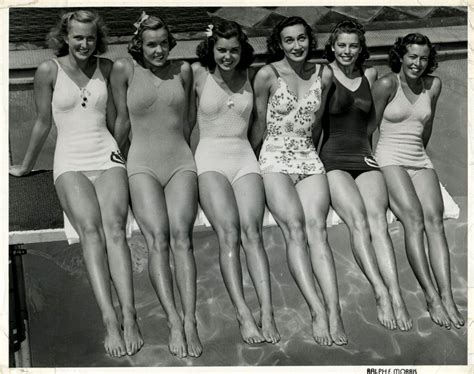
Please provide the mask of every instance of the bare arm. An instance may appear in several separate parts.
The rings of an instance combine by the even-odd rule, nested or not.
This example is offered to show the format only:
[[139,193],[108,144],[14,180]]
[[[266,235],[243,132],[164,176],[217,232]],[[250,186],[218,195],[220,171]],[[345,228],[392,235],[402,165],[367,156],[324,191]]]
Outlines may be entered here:
[[[373,105],[372,107],[368,124],[367,131],[369,138],[370,139],[372,135],[377,128],[378,125],[376,121],[375,109]],[[369,83],[369,86],[372,87],[376,80],[377,80],[378,76],[376,69],[371,67],[372,68],[367,68],[364,73]]]
[[[316,147],[318,146],[320,138],[322,131],[322,126],[321,122],[324,112],[326,104],[327,97],[332,83],[333,73],[331,69],[325,67],[322,74],[321,81],[321,86],[322,90],[321,97],[321,103],[319,108],[316,113],[315,122],[313,128],[313,134],[312,132],[313,141]],[[322,64],[320,68],[323,68]]]
[[436,110],[437,102],[441,92],[442,86],[441,80],[437,77],[433,77],[431,88],[430,90],[433,95],[431,101],[431,115],[429,119],[425,125],[422,136],[424,147],[426,148],[432,133],[433,122]]
[[194,85],[193,72],[189,63],[183,62],[181,66],[181,75],[183,82],[183,86],[185,93],[185,108],[183,108],[184,117],[184,125],[183,129],[185,138],[188,144],[190,144],[190,140],[195,121],[195,99],[193,89]]
[[249,127],[249,140],[252,147],[257,154],[263,140],[266,129],[266,117],[268,102],[270,95],[271,88],[274,75],[270,68],[264,67],[258,71],[253,81],[254,100],[253,111],[253,121]]
[[373,124],[369,125],[375,129],[380,126],[383,116],[385,109],[388,104],[393,98],[395,94],[397,87],[397,83],[392,74],[381,78],[375,82],[372,86],[372,94],[374,105]]
[[34,93],[37,115],[32,131],[28,147],[21,165],[14,165],[10,167],[10,174],[17,176],[22,176],[27,174],[33,169],[39,154],[50,131],[51,127],[52,106],[53,84],[54,78],[57,73],[57,68],[53,61],[48,61],[41,64],[36,71],[34,79]]
[[126,158],[129,146],[129,135],[131,126],[127,104],[127,91],[129,82],[129,78],[133,75],[133,67],[130,61],[125,59],[121,59],[116,61],[113,65],[112,71],[110,76],[110,80],[112,91],[113,100],[115,104],[116,114],[115,123],[113,127],[113,135],[117,142],[120,149]]
[[107,127],[110,133],[113,134],[115,125],[116,115],[116,110],[113,99],[113,95],[110,81],[110,77],[112,69],[113,64],[111,60],[105,58],[101,58],[101,65],[100,63],[101,70],[104,76],[107,81],[107,88],[108,92],[106,112],[106,121]]

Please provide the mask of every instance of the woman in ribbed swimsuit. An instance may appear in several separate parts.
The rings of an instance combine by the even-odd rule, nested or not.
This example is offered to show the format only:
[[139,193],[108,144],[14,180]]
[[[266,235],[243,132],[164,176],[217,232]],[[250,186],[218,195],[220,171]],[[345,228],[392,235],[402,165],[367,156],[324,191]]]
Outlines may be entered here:
[[386,214],[388,206],[388,195],[383,177],[372,154],[370,139],[375,128],[375,121],[370,87],[378,77],[375,68],[363,68],[363,63],[369,56],[365,40],[365,31],[359,23],[345,20],[335,25],[326,44],[325,53],[334,74],[333,83],[329,92],[322,121],[324,134],[320,154],[327,173],[332,206],[349,228],[353,253],[356,260],[372,286],[375,294],[379,322],[387,328],[394,329],[398,326],[403,331],[407,331],[413,327],[399,286],[396,262],[392,243],[389,235]]
[[[318,156],[312,137],[313,130],[320,131],[320,122],[328,90],[331,84],[332,71],[320,65],[307,62],[310,52],[315,46],[312,30],[302,18],[290,17],[280,22],[273,30],[267,42],[271,61],[277,61],[263,67],[257,74],[254,81],[255,103],[255,119],[250,138],[254,149],[258,149],[263,139],[259,160],[264,182],[267,204],[273,216],[282,230],[286,243],[289,268],[310,309],[312,320],[312,333],[316,342],[322,345],[347,344],[340,308],[334,259],[327,240],[326,219],[329,208],[329,192],[324,167]],[[319,298],[318,283],[324,299]]]
[[[405,231],[405,244],[409,262],[425,294],[428,311],[432,320],[438,325],[450,328],[453,324],[457,329],[464,325],[464,320],[454,301],[451,286],[449,250],[443,226],[443,202],[437,175],[425,149],[430,138],[436,106],[441,90],[440,78],[430,75],[436,67],[435,50],[427,36],[415,33],[397,39],[389,54],[389,62],[393,73],[383,77],[373,85],[373,94],[377,120],[380,125],[380,136],[376,150],[376,157],[387,184],[391,209],[401,222]],[[424,233],[427,238],[431,270],[424,249]],[[429,271],[432,271],[438,288],[434,285]]]
[[[144,344],[136,321],[130,252],[126,239],[125,230],[128,208],[128,186],[124,161],[108,128],[112,128],[115,115],[112,99],[108,92],[108,80],[112,66],[111,60],[95,57],[106,50],[104,26],[100,17],[93,12],[80,10],[64,14],[57,27],[52,30],[48,37],[48,41],[58,58],[44,62],[37,69],[34,82],[34,91],[37,110],[37,117],[26,154],[21,165],[11,167],[10,174],[17,176],[26,175],[31,171],[51,128],[51,113],[58,131],[53,170],[55,186],[62,207],[80,238],[87,272],[106,330],[104,344],[107,354],[117,357],[136,353]],[[110,277],[117,292],[122,311],[123,320],[119,322],[112,301]],[[123,338],[121,331],[123,325]]]
[[[243,341],[250,344],[266,341],[272,343],[278,342],[280,338],[274,320],[270,284],[269,265],[262,238],[262,226],[265,203],[264,190],[258,163],[247,137],[249,123],[253,105],[253,93],[249,79],[249,66],[253,60],[253,50],[239,25],[235,22],[220,20],[209,26],[208,36],[197,48],[199,61],[192,66],[194,72],[199,140],[195,155],[199,184],[200,204],[217,234],[220,249],[219,258],[222,275],[237,316]],[[244,250],[250,275],[261,307],[260,314],[260,331],[245,300],[243,289],[240,256],[241,244]]]
[[[195,165],[189,145],[190,128],[188,121],[189,102],[192,86],[192,72],[189,64],[181,61],[168,61],[168,54],[176,43],[167,26],[160,18],[143,14],[135,25],[136,32],[129,45],[129,52],[133,58],[120,59],[114,63],[111,80],[117,114],[114,134],[121,149],[125,151],[128,146],[130,130],[132,139],[127,158],[127,166],[133,212],[146,241],[149,253],[149,273],[151,281],[165,312],[170,330],[169,349],[172,354],[180,358],[201,356],[202,348],[196,325],[196,269],[192,243],[192,233],[197,211],[197,182]],[[170,248],[174,259],[177,284],[184,314],[184,322],[179,314],[175,303],[169,254]]]

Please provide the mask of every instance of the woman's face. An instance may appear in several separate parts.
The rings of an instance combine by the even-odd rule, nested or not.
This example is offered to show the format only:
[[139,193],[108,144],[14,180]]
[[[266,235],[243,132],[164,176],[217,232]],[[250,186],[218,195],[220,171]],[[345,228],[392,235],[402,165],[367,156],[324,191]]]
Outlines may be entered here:
[[284,53],[287,59],[291,60],[295,62],[301,62],[305,61],[308,55],[309,51],[309,38],[306,32],[304,25],[300,24],[289,26],[283,29],[280,34],[280,46]]
[[155,67],[161,67],[165,65],[167,61],[169,54],[170,49],[168,33],[164,27],[159,29],[155,30],[146,29],[142,34],[142,48],[144,64],[146,68]]
[[355,33],[340,33],[337,37],[332,47],[337,63],[342,66],[354,66],[358,58],[361,51],[361,47],[358,35]]
[[401,60],[402,65],[401,70],[406,77],[413,79],[417,79],[421,77],[425,71],[428,65],[429,60],[430,50],[429,46],[425,45],[413,44],[408,44],[407,47],[407,51],[404,55]]
[[235,36],[228,39],[224,38],[218,38],[214,45],[213,51],[215,63],[221,70],[228,71],[234,70],[240,61],[241,57],[242,48],[238,40]]
[[95,53],[97,44],[97,31],[95,25],[90,22],[80,22],[76,20],[70,20],[68,32],[65,38],[65,42],[69,47],[69,53],[79,60],[86,60],[92,56]]

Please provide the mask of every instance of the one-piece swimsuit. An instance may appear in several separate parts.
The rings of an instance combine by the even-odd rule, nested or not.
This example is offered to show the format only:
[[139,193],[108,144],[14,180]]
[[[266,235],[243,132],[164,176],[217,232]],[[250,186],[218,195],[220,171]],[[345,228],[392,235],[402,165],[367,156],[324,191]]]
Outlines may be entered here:
[[309,175],[326,173],[324,167],[317,153],[312,137],[312,133],[315,121],[316,112],[320,108],[322,91],[321,86],[322,64],[316,78],[305,95],[301,98],[291,91],[274,66],[270,64],[278,80],[278,87],[269,100],[267,108],[267,130],[260,154],[259,161],[262,174],[271,173],[282,173],[290,175],[295,184]]
[[175,74],[171,79],[162,80],[157,77],[148,69],[133,61],[134,67],[134,74],[127,92],[127,105],[131,121],[132,139],[127,161],[127,168],[129,178],[137,174],[147,174],[155,178],[162,186],[166,186],[173,176],[180,172],[187,171],[196,172],[194,160],[189,146],[185,139],[183,129],[186,113],[182,112],[185,105],[185,92],[179,74]]
[[54,157],[53,175],[55,183],[61,174],[70,171],[90,172],[107,170],[113,167],[125,167],[125,162],[120,152],[116,142],[106,125],[106,114],[108,93],[107,88],[107,82],[100,69],[100,58],[97,58],[97,65],[93,75],[84,87],[79,87],[77,83],[70,78],[57,60],[52,60],[56,63],[58,70],[52,98],[52,114],[57,130],[57,139]]
[[401,84],[400,78],[397,74],[397,79],[398,87],[395,95],[391,102],[386,106],[380,126],[380,135],[376,150],[376,158],[380,167],[394,165],[398,165],[411,170],[417,170],[429,168],[433,168],[433,164],[427,154],[424,146],[422,137],[425,126],[431,116],[431,98],[422,81],[423,85],[422,91],[414,103],[410,102],[403,91]]
[[369,136],[367,131],[373,108],[373,102],[369,82],[363,73],[360,85],[355,91],[351,91],[334,77],[332,86],[329,91],[322,123],[324,133],[320,152],[320,156],[327,172],[334,170],[341,170],[349,172],[354,178],[367,171],[378,170],[378,165],[373,155]]
[[232,185],[240,178],[250,173],[261,174],[258,162],[248,139],[248,127],[253,104],[253,92],[248,77],[241,89],[234,93],[229,93],[216,82],[212,75],[208,72],[202,92],[199,99],[197,118],[199,129],[199,142],[195,154],[195,158],[198,175],[211,171],[217,172],[225,176]]

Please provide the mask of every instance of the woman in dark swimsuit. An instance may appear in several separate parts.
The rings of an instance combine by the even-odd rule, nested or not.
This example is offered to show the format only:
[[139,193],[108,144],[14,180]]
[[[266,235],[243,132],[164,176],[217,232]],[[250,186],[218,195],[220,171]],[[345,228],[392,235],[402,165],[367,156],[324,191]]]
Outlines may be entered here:
[[365,41],[364,31],[361,24],[351,21],[342,21],[335,26],[326,45],[326,56],[333,71],[333,84],[329,92],[322,123],[324,133],[320,154],[327,172],[332,206],[347,225],[350,231],[352,248],[356,261],[373,287],[377,305],[379,322],[387,328],[408,331],[413,326],[399,288],[396,262],[392,243],[388,231],[386,216],[388,204],[387,192],[383,177],[373,156],[370,141],[373,130],[373,105],[370,87],[377,77],[377,71],[373,68],[362,69],[362,65],[369,56]]

